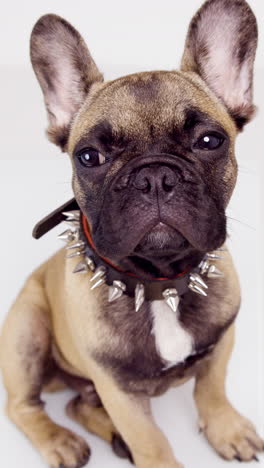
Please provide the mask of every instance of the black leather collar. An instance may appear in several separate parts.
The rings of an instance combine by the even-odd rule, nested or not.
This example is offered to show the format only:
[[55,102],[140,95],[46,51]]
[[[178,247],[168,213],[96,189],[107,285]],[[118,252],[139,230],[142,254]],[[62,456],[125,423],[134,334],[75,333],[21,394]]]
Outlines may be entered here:
[[80,210],[79,205],[74,197],[67,202],[57,208],[42,219],[35,225],[33,229],[32,236],[36,239],[40,238],[52,229],[62,222],[66,220],[66,216],[62,213],[74,210]]

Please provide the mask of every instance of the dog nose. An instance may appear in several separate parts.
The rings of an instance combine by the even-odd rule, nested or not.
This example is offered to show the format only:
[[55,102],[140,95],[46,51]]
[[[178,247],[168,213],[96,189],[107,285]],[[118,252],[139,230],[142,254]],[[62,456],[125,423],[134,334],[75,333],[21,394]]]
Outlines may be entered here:
[[133,183],[134,187],[139,190],[148,197],[158,196],[163,198],[170,198],[171,194],[173,194],[177,181],[177,177],[174,171],[168,166],[153,165],[153,166],[144,167],[140,169],[137,173]]

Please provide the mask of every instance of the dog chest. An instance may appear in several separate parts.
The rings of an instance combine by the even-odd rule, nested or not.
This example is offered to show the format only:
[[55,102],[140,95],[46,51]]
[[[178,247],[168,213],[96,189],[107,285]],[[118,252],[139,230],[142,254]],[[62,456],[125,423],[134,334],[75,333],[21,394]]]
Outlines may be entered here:
[[101,323],[105,325],[104,336],[104,346],[94,350],[93,356],[100,364],[111,372],[125,390],[133,392],[143,391],[151,396],[160,394],[167,390],[175,380],[189,378],[194,374],[195,368],[207,354],[208,350],[197,348],[194,344],[194,340],[190,331],[181,324],[179,312],[172,312],[164,301],[145,302],[136,314],[131,299],[125,296],[115,304],[108,304],[104,309]]
[[193,338],[190,332],[183,327],[179,319],[179,309],[175,312],[167,305],[165,301],[161,301],[157,300],[152,302],[150,306],[153,324],[152,325],[152,332],[154,336],[156,348],[157,352],[164,363],[164,367],[168,368],[178,364],[184,361],[192,354],[193,348]]

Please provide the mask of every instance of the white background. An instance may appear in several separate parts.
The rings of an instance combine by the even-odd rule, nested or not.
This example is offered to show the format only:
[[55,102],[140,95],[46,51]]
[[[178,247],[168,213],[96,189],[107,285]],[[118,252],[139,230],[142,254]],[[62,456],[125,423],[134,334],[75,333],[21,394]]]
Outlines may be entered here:
[[[38,241],[31,239],[32,226],[42,217],[61,203],[71,197],[70,166],[67,157],[45,139],[46,116],[39,87],[31,69],[28,54],[29,35],[33,25],[40,15],[51,12],[64,16],[82,33],[98,65],[108,79],[132,72],[154,69],[171,69],[178,66],[183,48],[187,27],[192,15],[201,4],[200,0],[126,1],[116,0],[67,2],[58,0],[17,2],[8,1],[1,7],[0,32],[1,56],[0,76],[1,130],[0,181],[1,209],[1,245],[0,254],[1,276],[1,298],[0,321],[4,319],[10,305],[28,274],[61,245],[56,238],[57,229]],[[241,280],[243,297],[241,310],[237,323],[237,342],[230,365],[227,386],[229,395],[235,406],[253,420],[264,437],[264,386],[263,382],[264,330],[263,295],[262,291],[263,277],[261,270],[263,259],[261,209],[263,170],[263,102],[264,62],[263,58],[264,6],[261,0],[250,0],[250,4],[254,10],[258,19],[261,36],[256,64],[256,77],[255,100],[260,109],[256,118],[238,139],[237,150],[239,166],[239,181],[227,214],[238,221],[229,221],[230,244]],[[189,468],[215,468],[229,466],[217,456],[198,432],[196,413],[191,395],[193,383],[191,382],[180,388],[172,390],[164,396],[153,401],[153,408],[158,422],[171,441],[177,457]],[[21,433],[8,420],[4,414],[5,391],[0,382],[0,465],[6,468],[44,468],[45,464]],[[69,397],[69,391],[47,397],[47,408],[53,418],[84,435],[90,443],[93,453],[89,466],[102,468],[125,467],[130,465],[114,456],[107,445],[69,421],[62,410]],[[231,466],[242,466],[237,462],[231,462]],[[264,466],[264,456],[258,466]]]

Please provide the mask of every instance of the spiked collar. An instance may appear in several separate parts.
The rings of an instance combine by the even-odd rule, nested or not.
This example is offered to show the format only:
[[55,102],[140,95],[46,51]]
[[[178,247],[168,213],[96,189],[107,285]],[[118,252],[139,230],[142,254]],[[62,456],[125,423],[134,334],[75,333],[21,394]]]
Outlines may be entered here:
[[59,238],[67,243],[66,249],[67,253],[67,258],[79,257],[80,259],[72,273],[86,273],[90,270],[93,274],[90,280],[90,286],[92,290],[106,284],[109,286],[108,291],[108,298],[109,302],[113,302],[119,298],[124,294],[135,298],[135,308],[137,312],[145,300],[165,300],[174,312],[176,312],[180,298],[189,291],[206,297],[208,288],[204,277],[215,278],[222,276],[222,274],[212,262],[222,257],[217,253],[210,253],[206,254],[201,263],[197,267],[181,273],[173,278],[156,278],[148,280],[142,279],[131,272],[123,271],[118,267],[113,265],[109,260],[98,255],[91,236],[86,218],[81,212],[76,200],[73,199],[58,208],[43,219],[34,227],[33,236],[38,239],[58,224],[65,221],[69,226],[69,229],[60,234]]

